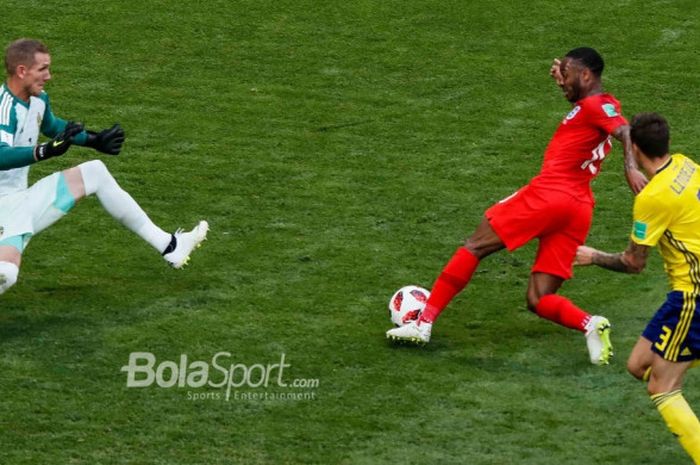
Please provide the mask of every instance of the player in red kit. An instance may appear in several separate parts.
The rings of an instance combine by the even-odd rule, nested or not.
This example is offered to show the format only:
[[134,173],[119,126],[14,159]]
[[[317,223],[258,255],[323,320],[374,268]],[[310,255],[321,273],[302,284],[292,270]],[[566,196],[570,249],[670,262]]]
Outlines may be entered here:
[[563,60],[555,60],[549,72],[574,106],[559,125],[546,149],[541,170],[526,186],[487,209],[481,223],[464,245],[458,249],[436,280],[425,308],[419,319],[407,325],[389,330],[387,338],[423,344],[429,342],[433,323],[448,304],[469,282],[481,259],[504,248],[512,251],[535,239],[540,240],[526,295],[528,308],[541,317],[585,334],[591,362],[595,364],[607,364],[612,354],[609,321],[604,317],[590,315],[568,299],[556,293],[564,281],[572,277],[572,268],[578,245],[584,245],[591,223],[594,200],[590,185],[612,145],[611,136],[623,142],[625,157],[625,172],[628,183],[635,194],[648,182],[638,168],[631,150],[628,123],[622,115],[619,102],[611,95],[603,92],[601,77],[604,66],[603,58],[592,48],[582,47],[569,51]]

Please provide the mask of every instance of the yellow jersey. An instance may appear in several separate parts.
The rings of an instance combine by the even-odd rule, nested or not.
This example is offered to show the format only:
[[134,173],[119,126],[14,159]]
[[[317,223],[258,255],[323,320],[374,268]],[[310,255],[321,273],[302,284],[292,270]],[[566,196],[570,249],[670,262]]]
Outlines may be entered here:
[[679,291],[700,293],[700,166],[682,154],[674,154],[635,198],[633,216],[634,222],[630,240],[640,245],[651,246],[658,245],[672,289]]

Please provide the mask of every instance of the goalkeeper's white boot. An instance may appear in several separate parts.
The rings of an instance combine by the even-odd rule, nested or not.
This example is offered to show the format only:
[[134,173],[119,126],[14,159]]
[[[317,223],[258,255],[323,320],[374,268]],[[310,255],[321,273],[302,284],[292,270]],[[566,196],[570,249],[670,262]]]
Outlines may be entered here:
[[404,341],[422,345],[428,343],[431,337],[432,323],[422,322],[414,320],[403,326],[391,329],[386,332],[387,339],[388,338],[395,341]]
[[610,336],[611,326],[607,318],[595,315],[591,317],[586,327],[586,339],[591,363],[598,365],[605,365],[609,364],[610,359],[613,355],[613,351]]
[[190,255],[193,250],[201,246],[201,242],[205,240],[209,227],[207,221],[202,220],[190,232],[184,232],[180,228],[173,234],[176,244],[173,251],[163,255],[166,261],[173,267],[179,269],[186,265],[189,261]]

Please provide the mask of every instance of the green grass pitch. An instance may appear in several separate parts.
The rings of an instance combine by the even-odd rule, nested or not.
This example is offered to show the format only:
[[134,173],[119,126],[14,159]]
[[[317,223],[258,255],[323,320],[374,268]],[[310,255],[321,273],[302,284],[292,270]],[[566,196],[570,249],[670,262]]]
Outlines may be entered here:
[[[695,0],[605,1],[336,1],[83,2],[8,0],[3,3],[1,43],[26,36],[44,39],[53,53],[53,81],[47,86],[55,113],[99,129],[119,120],[128,133],[125,149],[118,158],[103,158],[116,178],[165,229],[190,228],[201,218],[210,220],[211,236],[184,271],[171,270],[148,246],[112,220],[91,197],[58,224],[35,238],[27,249],[18,284],[0,298],[0,464],[409,464],[658,465],[691,463],[648,400],[643,386],[625,373],[625,360],[645,323],[662,300],[667,286],[656,253],[644,275],[633,277],[584,268],[562,291],[592,313],[603,313],[612,320],[616,358],[608,368],[589,365],[583,336],[538,319],[524,308],[524,293],[535,246],[485,259],[470,287],[453,302],[435,327],[434,340],[424,349],[390,346],[383,335],[390,325],[385,304],[395,289],[406,284],[431,285],[438,272],[490,204],[516,190],[538,171],[545,146],[569,106],[547,74],[552,59],[581,44],[596,47],[606,60],[605,87],[621,100],[625,115],[654,110],[666,114],[672,126],[674,149],[700,159],[698,51],[700,8]],[[152,352],[160,361],[207,360],[222,350],[244,366],[275,364],[286,354],[285,380],[318,380],[318,386],[241,388],[226,402],[218,388],[126,388],[125,366],[131,352]],[[632,199],[622,175],[621,151],[618,144],[594,186],[598,203],[589,243],[610,251],[626,247]],[[97,156],[79,147],[32,170],[32,180]],[[700,412],[699,374],[688,373],[686,398]],[[279,398],[293,391],[314,395],[300,400]],[[240,399],[242,394],[268,395],[268,399]],[[211,397],[193,401],[193,392]]]

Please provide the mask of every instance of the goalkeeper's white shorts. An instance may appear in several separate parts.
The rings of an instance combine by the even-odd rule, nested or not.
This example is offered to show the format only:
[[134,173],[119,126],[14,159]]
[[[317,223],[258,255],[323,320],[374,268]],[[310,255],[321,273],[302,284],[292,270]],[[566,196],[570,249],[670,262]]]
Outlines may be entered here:
[[12,245],[22,252],[31,237],[55,222],[59,218],[67,213],[75,205],[75,200],[70,192],[64,175],[60,172],[56,172],[40,180],[25,190],[14,192],[4,196],[0,196],[0,245]]

